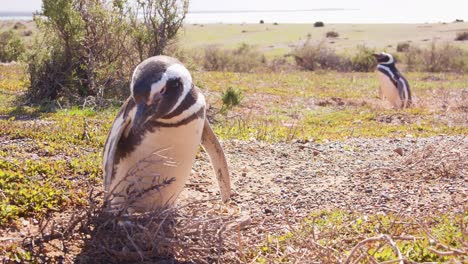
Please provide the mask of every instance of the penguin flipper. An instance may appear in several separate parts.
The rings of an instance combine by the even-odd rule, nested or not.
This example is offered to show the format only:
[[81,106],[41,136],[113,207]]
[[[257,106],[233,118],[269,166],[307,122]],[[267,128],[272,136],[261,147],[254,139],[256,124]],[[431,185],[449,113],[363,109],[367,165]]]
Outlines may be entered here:
[[411,95],[411,94],[408,82],[407,81],[404,77],[400,77],[397,83],[397,86],[400,98],[402,102],[402,108],[406,108],[410,106],[411,106],[411,100],[412,102]]
[[131,123],[131,118],[127,113],[136,105],[131,97],[122,106],[110,129],[105,145],[102,163],[103,169],[104,185],[105,191],[109,191],[109,190],[114,173],[115,154],[116,154],[119,142],[124,132]]
[[231,195],[230,178],[227,162],[222,148],[207,119],[205,121],[202,135],[201,144],[206,152],[208,153],[211,162],[216,175],[216,176],[220,190],[221,197],[223,202],[229,201]]

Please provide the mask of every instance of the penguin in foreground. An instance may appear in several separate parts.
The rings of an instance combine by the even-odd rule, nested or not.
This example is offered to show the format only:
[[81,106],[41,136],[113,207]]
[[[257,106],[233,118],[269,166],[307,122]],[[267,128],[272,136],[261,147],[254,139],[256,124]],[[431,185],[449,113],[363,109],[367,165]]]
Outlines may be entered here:
[[209,156],[216,175],[222,200],[228,201],[231,193],[229,172],[223,150],[206,117],[206,106],[205,99],[199,88],[193,84],[191,75],[181,62],[174,58],[166,56],[156,56],[147,59],[138,65],[134,71],[130,87],[131,95],[121,108],[110,129],[103,154],[104,187],[106,192],[105,200],[109,208],[116,211],[143,212],[174,205],[188,178],[198,150],[200,143]]
[[399,72],[395,65],[395,61],[392,55],[384,52],[377,54],[373,54],[377,61],[378,61],[377,72],[379,80],[379,95],[381,99],[386,98],[390,101],[394,108],[405,108],[410,106],[412,102],[411,94],[409,84],[405,77]]

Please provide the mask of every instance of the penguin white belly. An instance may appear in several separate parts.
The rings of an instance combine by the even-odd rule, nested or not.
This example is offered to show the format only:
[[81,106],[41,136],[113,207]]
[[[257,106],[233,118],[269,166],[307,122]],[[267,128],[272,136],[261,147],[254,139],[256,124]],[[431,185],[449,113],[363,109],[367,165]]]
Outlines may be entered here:
[[377,71],[379,82],[379,84],[381,88],[382,93],[390,102],[393,106],[398,108],[401,107],[402,102],[399,96],[398,90],[397,87],[395,87],[394,83],[390,80],[388,76],[379,71]]
[[[109,190],[111,191],[114,197],[111,201],[111,207],[121,207],[121,203],[125,201],[130,201],[130,208],[136,211],[146,211],[165,206],[170,206],[174,204],[178,196],[182,190],[190,174],[201,140],[204,122],[203,118],[197,118],[189,123],[176,127],[163,127],[157,128],[152,132],[146,132],[144,138],[139,146],[138,151],[133,151],[118,166],[115,179],[112,183]],[[126,188],[117,186],[120,181],[127,181]],[[171,182],[170,184],[164,184],[165,180]]]

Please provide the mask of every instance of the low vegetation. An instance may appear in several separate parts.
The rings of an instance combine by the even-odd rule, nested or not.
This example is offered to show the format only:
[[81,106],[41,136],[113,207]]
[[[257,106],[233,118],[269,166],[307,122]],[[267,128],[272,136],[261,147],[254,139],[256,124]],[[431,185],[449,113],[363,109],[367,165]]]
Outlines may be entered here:
[[326,33],[326,37],[329,38],[335,38],[339,37],[339,33],[335,31],[329,31]]
[[[465,232],[466,214],[457,214],[453,216],[435,216],[429,217],[423,222],[419,222],[412,218],[403,217],[398,215],[386,215],[382,214],[372,215],[356,214],[344,211],[324,211],[313,213],[304,220],[301,226],[281,235],[268,236],[263,245],[259,246],[257,250],[253,250],[246,255],[244,261],[249,262],[254,260],[258,263],[295,263],[313,261],[332,263],[350,263],[397,262],[403,259],[413,262],[445,262],[457,259],[464,254],[463,247]],[[368,238],[363,239],[363,235]]]
[[458,41],[464,41],[468,40],[468,32],[464,31],[466,32],[461,32],[457,33],[455,40]]
[[397,52],[405,52],[409,51],[410,45],[410,43],[408,42],[402,42],[397,44]]
[[201,58],[202,62],[203,69],[210,71],[220,71],[243,72],[251,72],[257,70],[263,66],[264,66],[265,58],[256,48],[250,45],[246,44],[241,44],[239,47],[233,50],[222,49],[222,48],[215,46],[209,46],[204,49],[204,53]]
[[434,72],[459,72],[464,73],[468,72],[468,51],[449,44],[439,44],[434,42],[427,48],[421,48],[411,47],[405,54],[403,61],[411,71]]
[[374,57],[372,56],[373,50],[363,45],[358,46],[355,53],[349,57],[350,56],[339,55],[330,47],[324,42],[318,44],[314,44],[307,40],[303,45],[297,48],[293,51],[293,55],[298,66],[306,70],[325,70],[346,71],[367,72],[374,71],[377,63]]
[[242,92],[239,90],[232,87],[228,87],[225,91],[222,92],[221,96],[222,104],[221,111],[222,113],[226,113],[234,107],[239,105],[241,103],[242,97]]
[[320,21],[318,21],[314,23],[314,27],[324,27],[325,23],[324,25],[324,22]]
[[187,12],[188,1],[184,0],[143,1],[113,1],[111,5],[103,1],[66,0],[54,1],[44,0],[41,11],[35,19],[39,32],[30,54],[27,59],[31,86],[27,95],[28,100],[33,103],[43,103],[44,101],[61,99],[63,105],[81,103],[89,96],[95,97],[99,100],[106,98],[123,98],[127,95],[128,79],[136,65],[145,58],[162,54],[173,41]]
[[296,63],[301,69],[312,71],[320,69],[328,70],[332,70],[345,71],[349,62],[344,61],[344,59],[335,53],[333,49],[329,47],[323,42],[314,45],[307,40],[302,46],[298,47],[293,51],[293,55]]

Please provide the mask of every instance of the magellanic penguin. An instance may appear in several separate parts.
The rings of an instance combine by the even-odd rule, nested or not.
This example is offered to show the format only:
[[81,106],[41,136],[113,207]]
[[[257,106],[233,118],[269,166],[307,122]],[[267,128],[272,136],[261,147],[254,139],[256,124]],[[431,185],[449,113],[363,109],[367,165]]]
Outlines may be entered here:
[[230,197],[230,178],[224,153],[218,140],[211,128],[206,117],[206,105],[204,96],[199,89],[193,84],[191,75],[181,62],[174,58],[165,56],[156,56],[147,59],[138,65],[134,71],[130,87],[131,95],[122,106],[110,129],[103,153],[104,186],[106,194],[105,199],[110,210],[116,211],[147,212],[155,209],[173,205],[188,179],[197,152],[201,144],[209,156],[216,175],[222,200],[227,201]]
[[398,70],[395,65],[395,61],[392,55],[384,52],[377,54],[373,54],[377,61],[378,61],[377,72],[379,80],[379,95],[381,99],[386,98],[390,101],[394,108],[405,108],[410,106],[412,102],[411,93],[408,81],[406,79]]

